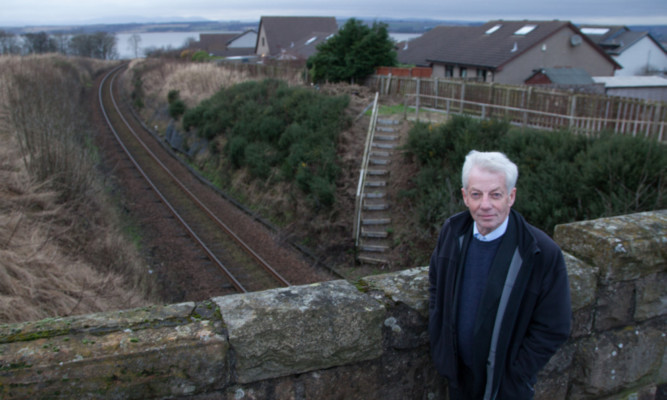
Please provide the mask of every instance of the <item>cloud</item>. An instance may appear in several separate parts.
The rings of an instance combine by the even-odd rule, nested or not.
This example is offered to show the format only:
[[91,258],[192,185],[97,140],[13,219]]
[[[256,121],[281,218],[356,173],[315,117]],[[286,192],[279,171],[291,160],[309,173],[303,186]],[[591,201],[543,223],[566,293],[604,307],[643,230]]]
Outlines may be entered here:
[[173,18],[204,18],[212,20],[257,20],[264,15],[307,15],[370,18],[414,18],[446,20],[486,21],[496,19],[526,19],[549,20],[556,19],[592,23],[600,22],[620,24],[664,24],[667,19],[667,0],[636,0],[631,3],[626,0],[562,0],[555,2],[536,2],[532,0],[508,0],[504,1],[470,0],[463,2],[459,0],[415,0],[407,2],[403,0],[339,0],[325,3],[301,0],[287,0],[279,2],[272,0],[190,0],[186,2],[181,0],[98,0],[94,2],[86,0],[9,0],[2,7],[3,11],[0,15],[0,25],[51,24],[66,24],[105,19],[116,20],[133,16],[142,20]]

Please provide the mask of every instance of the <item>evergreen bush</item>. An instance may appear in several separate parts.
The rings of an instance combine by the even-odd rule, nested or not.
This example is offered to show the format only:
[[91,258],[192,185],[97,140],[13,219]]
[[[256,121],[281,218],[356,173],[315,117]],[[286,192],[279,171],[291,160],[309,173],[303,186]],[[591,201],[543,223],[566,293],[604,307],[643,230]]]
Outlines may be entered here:
[[503,152],[518,165],[517,199],[513,207],[539,228],[552,235],[555,224],[665,208],[667,157],[662,145],[653,140],[606,133],[589,138],[566,131],[549,132],[511,128],[507,122],[492,120],[478,120],[463,116],[457,116],[445,124],[436,126],[419,123],[412,128],[406,146],[407,154],[418,163],[420,170],[414,179],[415,187],[403,194],[416,202],[420,222],[426,229],[437,230],[446,218],[455,212],[466,209],[460,195],[461,169],[466,154],[471,150]]
[[317,206],[332,206],[334,199],[335,181],[339,173],[336,145],[339,134],[347,120],[343,114],[349,102],[348,96],[328,96],[308,88],[288,86],[285,82],[273,79],[268,79],[260,82],[248,81],[222,90],[193,108],[186,110],[182,120],[183,129],[195,129],[199,135],[209,140],[222,136],[224,145],[223,151],[233,169],[247,168],[252,178],[264,180],[273,176],[293,183],[313,200]]

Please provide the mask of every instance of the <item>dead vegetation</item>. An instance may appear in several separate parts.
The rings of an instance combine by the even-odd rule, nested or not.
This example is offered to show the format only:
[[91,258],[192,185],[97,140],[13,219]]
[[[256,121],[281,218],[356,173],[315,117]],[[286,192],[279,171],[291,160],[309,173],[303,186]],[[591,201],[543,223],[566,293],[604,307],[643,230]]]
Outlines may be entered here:
[[94,166],[95,151],[90,142],[92,134],[88,120],[90,99],[89,95],[95,75],[111,65],[97,61],[49,55],[25,57],[0,57],[0,125],[0,136],[3,143],[0,153],[0,322],[14,322],[135,307],[155,303],[155,285],[137,251],[121,231],[121,224]]

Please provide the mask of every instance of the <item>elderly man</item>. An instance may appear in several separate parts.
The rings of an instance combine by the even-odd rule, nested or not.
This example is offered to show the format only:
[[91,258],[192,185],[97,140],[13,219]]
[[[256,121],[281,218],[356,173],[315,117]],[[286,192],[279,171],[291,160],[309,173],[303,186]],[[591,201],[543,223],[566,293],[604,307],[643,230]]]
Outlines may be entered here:
[[561,250],[547,235],[530,224],[518,213],[511,209],[516,197],[517,166],[501,153],[472,151],[467,155],[462,172],[462,196],[468,211],[451,216],[444,224],[430,262],[429,277],[430,281],[429,326],[432,357],[438,372],[448,379],[451,399],[517,400],[533,398],[537,373],[569,336],[571,319],[570,295],[567,274]]

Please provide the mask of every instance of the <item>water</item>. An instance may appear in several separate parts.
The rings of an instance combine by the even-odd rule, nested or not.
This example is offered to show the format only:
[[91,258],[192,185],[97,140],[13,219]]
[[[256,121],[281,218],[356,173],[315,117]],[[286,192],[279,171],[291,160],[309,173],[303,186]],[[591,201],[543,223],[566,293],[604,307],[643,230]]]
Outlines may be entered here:
[[[200,37],[200,32],[153,32],[151,33],[137,33],[141,39],[138,46],[138,57],[144,57],[147,49],[159,48],[166,49],[176,49],[185,47],[189,39],[199,41]],[[129,33],[116,34],[117,42],[117,48],[120,59],[135,58],[134,49],[129,40],[133,34]]]
[[[163,49],[177,49],[185,47],[188,40],[194,40],[199,41],[201,32],[154,32],[150,33],[138,33],[141,39],[138,48],[138,57],[145,57],[145,50],[154,48]],[[128,39],[134,34],[128,33],[121,33],[116,34],[117,40],[117,48],[120,59],[124,59],[135,58],[134,50]],[[412,39],[422,34],[389,33],[390,37],[398,42]]]

